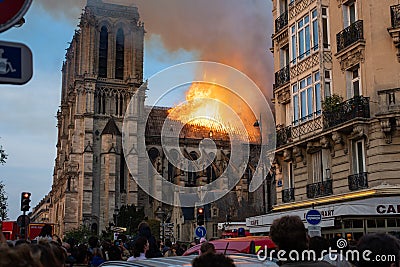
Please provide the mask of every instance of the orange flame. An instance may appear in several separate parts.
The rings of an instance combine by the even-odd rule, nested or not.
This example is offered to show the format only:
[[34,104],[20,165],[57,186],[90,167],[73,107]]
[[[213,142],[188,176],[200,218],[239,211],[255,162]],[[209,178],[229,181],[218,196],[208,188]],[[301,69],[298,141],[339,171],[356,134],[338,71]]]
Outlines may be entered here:
[[231,132],[244,136],[248,136],[249,141],[254,141],[258,139],[259,134],[259,130],[253,126],[256,118],[248,105],[239,96],[227,89],[219,85],[201,82],[194,82],[190,87],[186,93],[186,102],[172,108],[168,111],[170,119],[179,121],[185,124],[209,128],[211,130],[224,133]]

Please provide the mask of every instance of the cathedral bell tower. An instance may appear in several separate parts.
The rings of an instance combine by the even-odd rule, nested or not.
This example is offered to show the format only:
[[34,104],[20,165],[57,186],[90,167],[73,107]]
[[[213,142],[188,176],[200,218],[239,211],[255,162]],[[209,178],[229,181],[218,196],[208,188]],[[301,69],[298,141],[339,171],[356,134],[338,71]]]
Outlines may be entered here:
[[[50,212],[51,220],[56,226],[56,232],[61,235],[70,230],[83,225],[91,228],[94,233],[100,233],[113,221],[121,205],[132,204],[138,205],[138,193],[139,189],[129,173],[123,156],[121,131],[124,113],[132,97],[139,113],[144,110],[145,91],[140,88],[143,78],[143,67],[144,25],[140,20],[137,7],[104,3],[100,0],[88,0],[77,29],[66,53],[66,58],[62,68],[62,88],[60,109],[57,113],[58,123],[58,133],[57,154],[54,171],[51,195],[52,203]],[[138,122],[138,128],[145,126]]]

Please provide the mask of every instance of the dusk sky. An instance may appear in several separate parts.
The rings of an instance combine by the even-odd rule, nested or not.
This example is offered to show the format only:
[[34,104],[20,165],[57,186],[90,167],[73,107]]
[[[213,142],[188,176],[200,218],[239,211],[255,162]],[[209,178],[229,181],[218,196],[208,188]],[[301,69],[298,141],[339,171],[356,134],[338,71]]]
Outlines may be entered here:
[[[32,193],[32,208],[51,190],[57,139],[56,114],[60,103],[61,81],[61,69],[65,54],[65,50],[71,40],[79,20],[80,13],[86,2],[85,0],[35,0],[25,16],[26,23],[21,28],[12,28],[1,34],[1,40],[25,43],[33,52],[34,75],[31,81],[22,86],[0,85],[0,143],[8,155],[7,163],[0,167],[0,181],[3,181],[8,198],[8,215],[11,220],[15,220],[20,214],[20,195],[24,190]],[[119,1],[115,0],[111,2],[137,5],[147,33],[145,44],[144,79],[148,78],[167,67],[180,63],[196,60],[208,60],[223,63],[239,69],[253,79],[268,98],[272,93],[272,55],[269,50],[271,43],[272,24],[271,13],[272,4],[270,0],[144,0]],[[149,101],[153,101],[160,96],[156,90],[148,90]],[[179,99],[169,99],[162,105],[173,105]]]

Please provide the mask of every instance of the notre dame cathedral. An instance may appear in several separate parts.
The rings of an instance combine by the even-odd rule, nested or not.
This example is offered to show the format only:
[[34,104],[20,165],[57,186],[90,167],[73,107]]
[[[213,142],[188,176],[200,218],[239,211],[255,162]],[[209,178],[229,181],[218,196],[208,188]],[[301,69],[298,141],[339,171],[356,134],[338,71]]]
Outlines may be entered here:
[[[192,240],[195,223],[193,211],[176,207],[168,207],[150,197],[138,186],[133,178],[138,174],[128,170],[122,147],[122,131],[123,117],[129,102],[133,99],[137,114],[142,114],[146,108],[145,103],[146,92],[141,86],[143,82],[144,25],[140,20],[137,7],[104,3],[100,0],[87,0],[87,4],[81,17],[78,27],[68,48],[62,70],[61,106],[57,113],[58,131],[57,153],[54,169],[52,189],[50,193],[51,202],[48,220],[56,225],[56,232],[60,235],[83,224],[96,233],[101,233],[113,220],[121,205],[133,204],[138,207],[144,207],[147,217],[156,217],[156,209],[162,207],[169,215],[169,221],[174,223],[175,240]],[[159,125],[167,115],[166,108],[154,108],[147,123],[139,119],[136,124],[138,131],[145,129],[145,135],[137,138],[146,138],[146,148],[150,161],[142,164],[153,164],[158,172],[171,182],[186,186],[195,186],[212,181],[218,177],[229,158],[229,146],[221,140],[216,160],[208,170],[200,172],[180,172],[172,169],[166,158],[162,156],[163,150],[158,137],[161,133]],[[207,215],[208,237],[216,236],[216,223],[223,222],[228,214],[237,220],[244,221],[246,217],[265,211],[265,187],[263,196],[259,190],[254,193],[248,193],[248,185],[255,167],[249,164],[246,173],[234,190],[219,201],[208,206]],[[185,153],[196,159],[196,151],[198,143],[192,140],[202,139],[197,128],[191,132],[190,128],[185,138]],[[273,192],[272,188],[266,189]]]

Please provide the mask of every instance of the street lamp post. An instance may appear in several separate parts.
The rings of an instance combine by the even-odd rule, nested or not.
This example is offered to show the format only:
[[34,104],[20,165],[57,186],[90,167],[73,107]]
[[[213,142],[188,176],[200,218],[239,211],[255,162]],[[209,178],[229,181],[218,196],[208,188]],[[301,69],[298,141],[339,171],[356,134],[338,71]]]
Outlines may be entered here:
[[[261,165],[262,173],[262,186],[263,210],[265,212],[267,212],[266,203],[266,199],[265,176],[265,170],[264,161],[261,157],[261,161],[262,167]],[[260,129],[260,157],[264,154],[262,153],[263,145],[263,137],[262,118],[261,113],[258,121],[257,119],[253,125],[255,127],[256,127]]]
[[164,234],[165,226],[164,218],[165,212],[163,211],[161,206],[160,205],[157,209],[156,214],[157,218],[159,218],[161,223],[160,226],[160,235],[162,242],[165,242],[164,238],[165,238]]

